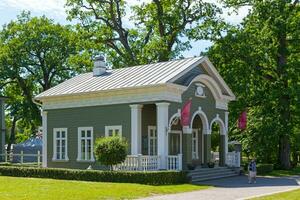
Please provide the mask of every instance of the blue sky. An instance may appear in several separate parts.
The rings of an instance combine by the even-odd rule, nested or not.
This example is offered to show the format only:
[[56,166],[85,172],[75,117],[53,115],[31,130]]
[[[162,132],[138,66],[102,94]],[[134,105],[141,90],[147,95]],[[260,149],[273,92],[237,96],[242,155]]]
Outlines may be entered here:
[[[45,15],[49,18],[53,19],[57,22],[64,24],[69,23],[66,19],[66,17],[64,5],[66,0],[0,0],[0,25],[7,23],[12,20],[16,19],[16,16],[23,10],[29,10],[33,16],[38,16]],[[197,41],[192,43],[192,49],[186,52],[184,52],[184,56],[187,57],[198,55],[208,47],[213,44],[209,41]],[[247,15],[249,7],[244,7],[238,11],[238,14],[234,14],[228,15],[227,13],[231,10],[226,10],[222,16],[229,22],[233,24],[237,24],[241,22],[243,18]],[[131,5],[138,4],[142,1],[151,1],[149,0],[126,0]],[[205,0],[211,2],[217,2],[217,0]]]

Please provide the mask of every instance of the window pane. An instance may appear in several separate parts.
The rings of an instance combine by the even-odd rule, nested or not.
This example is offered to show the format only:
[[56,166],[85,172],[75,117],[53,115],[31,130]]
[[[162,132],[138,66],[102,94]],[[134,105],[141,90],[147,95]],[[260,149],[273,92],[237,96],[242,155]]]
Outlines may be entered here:
[[81,137],[84,138],[85,138],[85,130],[82,130],[81,133]]
[[120,135],[120,133],[119,129],[115,129],[115,135],[118,136]]
[[84,160],[85,160],[85,140],[83,140],[85,139],[81,140],[81,159]]
[[91,131],[89,130],[87,130],[87,137],[91,137]]
[[113,130],[110,129],[108,133],[109,133],[108,136],[113,136]]
[[65,138],[65,131],[62,131],[61,134],[61,138]]
[[60,132],[58,130],[56,133],[56,138],[60,138]]
[[91,158],[91,152],[92,154],[91,149],[91,140],[89,140],[91,139],[87,140],[87,160],[90,160]]

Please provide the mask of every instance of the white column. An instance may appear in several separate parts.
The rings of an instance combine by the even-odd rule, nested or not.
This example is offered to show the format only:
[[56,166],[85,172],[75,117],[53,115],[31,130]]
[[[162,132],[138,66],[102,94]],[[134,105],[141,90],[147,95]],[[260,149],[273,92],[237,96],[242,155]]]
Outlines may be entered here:
[[224,143],[225,147],[225,160],[224,162],[226,165],[227,161],[228,147],[228,120],[229,112],[225,112],[225,145]]
[[133,104],[135,105],[130,105],[131,109],[131,155],[136,155],[141,154],[141,132],[142,124],[141,126],[142,120],[142,109],[143,105],[137,104]]
[[47,167],[47,113],[48,115],[47,111],[42,111],[42,124],[43,130],[42,135],[43,143],[42,152],[43,150],[42,155],[42,165],[43,167]]
[[168,109],[169,103],[163,102],[161,103],[156,103],[157,113],[157,125],[158,149],[158,154],[160,157],[160,169],[167,169],[167,165],[168,147],[168,136],[167,132],[168,128]]

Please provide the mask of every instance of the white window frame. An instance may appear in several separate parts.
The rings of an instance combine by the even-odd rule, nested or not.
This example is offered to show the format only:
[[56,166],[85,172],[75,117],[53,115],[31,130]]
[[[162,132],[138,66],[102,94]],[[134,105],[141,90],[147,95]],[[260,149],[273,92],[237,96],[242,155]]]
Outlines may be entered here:
[[[80,162],[94,162],[95,160],[93,150],[94,148],[93,143],[94,145],[93,134],[93,127],[78,127],[78,148],[77,161]],[[87,157],[88,152],[87,151],[87,140],[91,140],[91,154],[90,159],[86,159]],[[84,139],[85,141],[85,159],[82,159],[81,144],[81,140]],[[91,131],[91,137],[82,137],[81,132],[84,131]]]
[[[53,128],[53,154],[52,161],[63,162],[69,161],[68,154],[68,129],[66,128]],[[65,140],[65,158],[63,159],[58,159],[57,156],[57,145],[56,141],[60,139],[60,144],[62,143],[61,141],[64,140]],[[56,133],[56,132],[60,132],[60,133],[64,131],[65,133],[65,137],[63,140],[62,138],[58,139]],[[62,148],[60,148],[60,157],[62,154]]]
[[[198,145],[199,146],[198,142],[199,144],[199,129],[193,129],[192,132],[192,159],[199,159],[199,154],[198,156],[199,149]],[[194,141],[196,142],[196,148],[195,146],[196,152],[193,151]],[[196,133],[196,137],[193,137],[194,132]]]
[[[148,155],[151,155],[151,151],[152,151],[154,150],[150,149],[150,141],[152,140],[156,140],[155,145],[156,143],[156,156],[158,151],[158,146],[157,142],[158,144],[157,133],[157,127],[155,126],[148,126]],[[150,131],[152,130],[156,131],[156,137],[151,137],[150,135]]]
[[119,132],[119,136],[122,137],[122,125],[114,125],[110,126],[105,126],[105,136],[108,137],[109,135],[109,130],[117,130],[118,128]]

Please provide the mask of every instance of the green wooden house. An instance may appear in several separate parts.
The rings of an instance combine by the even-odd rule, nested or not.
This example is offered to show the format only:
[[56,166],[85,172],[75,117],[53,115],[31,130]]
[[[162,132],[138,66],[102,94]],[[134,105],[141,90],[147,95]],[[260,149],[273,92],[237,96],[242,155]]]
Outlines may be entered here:
[[[134,170],[179,170],[186,169],[189,164],[204,166],[212,160],[211,143],[211,130],[213,123],[219,124],[220,130],[219,152],[217,157],[215,158],[220,166],[232,164],[232,159],[228,157],[228,140],[227,136],[228,124],[228,103],[234,100],[235,96],[207,57],[198,57],[111,70],[107,69],[104,59],[100,57],[95,60],[93,72],[81,74],[62,83],[36,96],[34,100],[42,104],[43,128],[43,167],[84,168],[97,165],[93,153],[93,143],[97,137],[108,137],[115,134],[126,138],[129,144],[129,154],[125,162],[116,167],[117,169]],[[180,122],[182,106],[190,99],[192,100],[189,125],[182,127]]]

